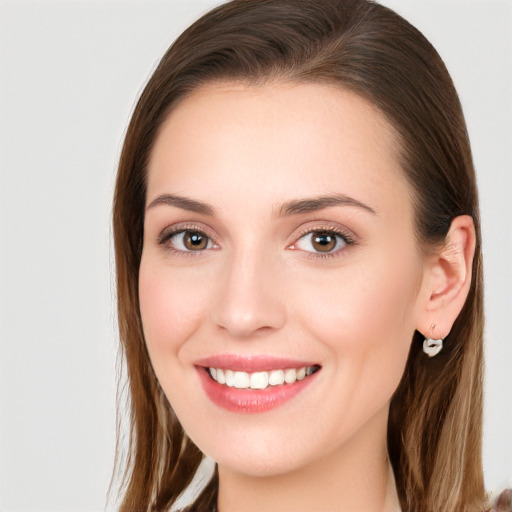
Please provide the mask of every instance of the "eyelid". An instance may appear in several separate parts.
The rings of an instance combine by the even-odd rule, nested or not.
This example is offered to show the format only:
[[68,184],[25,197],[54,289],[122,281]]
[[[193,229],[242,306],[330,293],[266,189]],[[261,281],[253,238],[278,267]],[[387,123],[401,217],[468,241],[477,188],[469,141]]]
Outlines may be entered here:
[[313,221],[299,227],[301,228],[293,234],[294,243],[303,236],[310,233],[318,231],[324,231],[336,233],[346,239],[348,243],[352,244],[357,242],[358,238],[353,231],[339,224],[331,222]]

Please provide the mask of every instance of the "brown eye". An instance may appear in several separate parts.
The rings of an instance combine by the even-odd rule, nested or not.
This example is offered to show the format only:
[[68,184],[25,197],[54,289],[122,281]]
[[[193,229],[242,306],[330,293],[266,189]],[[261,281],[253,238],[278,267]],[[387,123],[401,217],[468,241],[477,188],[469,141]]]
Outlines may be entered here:
[[314,249],[319,252],[329,252],[333,250],[336,246],[337,242],[337,235],[333,233],[325,231],[318,232],[313,232],[311,242]]
[[202,250],[206,248],[208,244],[208,237],[202,233],[195,231],[185,231],[183,234],[183,245],[189,250],[194,251],[198,251]]
[[198,252],[206,250],[216,246],[213,243],[210,237],[201,231],[193,230],[183,230],[161,236],[159,240],[160,244],[170,246],[174,251],[186,253]]
[[319,254],[336,253],[347,245],[351,243],[351,241],[339,233],[327,230],[318,230],[309,232],[304,235],[294,244],[294,248],[307,252]]

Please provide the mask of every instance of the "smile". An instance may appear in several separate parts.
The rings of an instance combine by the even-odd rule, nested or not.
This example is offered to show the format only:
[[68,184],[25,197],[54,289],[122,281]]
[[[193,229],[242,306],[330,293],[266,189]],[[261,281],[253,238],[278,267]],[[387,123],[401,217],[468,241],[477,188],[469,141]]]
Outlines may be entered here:
[[229,387],[240,389],[247,389],[260,390],[268,388],[270,386],[278,386],[288,384],[293,384],[297,381],[300,381],[318,371],[318,366],[303,366],[299,368],[276,369],[271,371],[260,371],[251,373],[244,371],[237,371],[229,369],[214,368],[212,367],[207,369],[212,379],[222,385]]
[[321,369],[320,365],[309,362],[274,357],[262,356],[245,357],[228,354],[206,358],[195,362],[196,368],[203,390],[213,404],[229,411],[243,414],[252,413],[261,413],[281,406],[303,392],[307,388],[316,380]]

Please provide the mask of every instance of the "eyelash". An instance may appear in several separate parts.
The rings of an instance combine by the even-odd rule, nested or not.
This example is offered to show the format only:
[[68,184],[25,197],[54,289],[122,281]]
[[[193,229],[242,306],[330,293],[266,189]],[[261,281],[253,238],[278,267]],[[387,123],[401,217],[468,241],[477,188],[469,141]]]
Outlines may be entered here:
[[[326,253],[302,250],[305,256],[313,260],[324,259],[339,257],[347,246],[355,245],[356,243],[352,235],[336,226],[314,226],[316,227],[304,229],[292,244],[286,248],[293,250],[301,250],[295,247],[299,241],[307,235],[312,235],[315,233],[326,233],[342,239],[345,246],[332,252],[324,252]],[[182,256],[198,256],[206,250],[185,250],[177,249],[171,245],[170,241],[177,235],[183,233],[190,232],[199,234],[207,238],[209,243],[215,246],[206,249],[216,249],[219,247],[212,236],[202,228],[195,225],[181,225],[173,228],[167,228],[162,231],[157,240],[159,245],[166,246],[173,253]]]

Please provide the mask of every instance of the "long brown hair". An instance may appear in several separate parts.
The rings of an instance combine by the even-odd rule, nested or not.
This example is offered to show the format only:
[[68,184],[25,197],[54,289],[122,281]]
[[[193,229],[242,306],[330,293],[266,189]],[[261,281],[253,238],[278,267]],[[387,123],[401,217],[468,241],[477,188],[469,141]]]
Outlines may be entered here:
[[[128,457],[120,463],[125,471],[121,512],[167,510],[190,483],[204,455],[186,436],[157,382],[146,349],[139,310],[138,275],[142,246],[147,162],[160,127],[175,104],[203,84],[221,80],[268,85],[275,81],[330,83],[359,94],[381,110],[398,132],[400,165],[413,190],[417,238],[423,248],[442,245],[452,219],[460,214],[472,215],[475,224],[477,244],[473,265],[471,289],[464,307],[445,342],[445,351],[431,360],[421,352],[420,333],[415,333],[403,378],[392,400],[388,428],[388,446],[402,509],[408,512],[483,511],[485,499],[481,458],[483,304],[478,201],[472,157],[461,106],[449,74],[437,52],[418,30],[391,10],[369,0],[235,0],[214,9],[190,26],[167,51],[143,92],[129,124],[119,164],[113,212],[119,327],[129,384],[131,426]],[[208,510],[215,507],[218,483],[216,473],[191,509]]]

